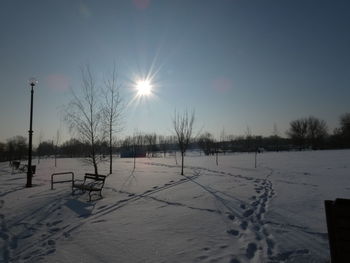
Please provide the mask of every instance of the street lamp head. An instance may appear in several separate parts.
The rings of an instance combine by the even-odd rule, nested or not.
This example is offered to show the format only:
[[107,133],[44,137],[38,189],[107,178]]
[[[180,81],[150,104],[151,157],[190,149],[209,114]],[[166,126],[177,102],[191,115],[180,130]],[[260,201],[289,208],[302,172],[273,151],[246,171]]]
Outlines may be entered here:
[[29,82],[30,86],[34,87],[38,82],[39,81],[35,78],[33,77],[29,79]]

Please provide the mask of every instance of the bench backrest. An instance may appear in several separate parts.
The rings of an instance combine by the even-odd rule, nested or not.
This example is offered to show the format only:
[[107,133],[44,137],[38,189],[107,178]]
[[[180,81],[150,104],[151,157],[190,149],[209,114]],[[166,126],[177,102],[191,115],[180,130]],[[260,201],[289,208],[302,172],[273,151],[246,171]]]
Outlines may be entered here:
[[105,181],[105,180],[107,176],[103,175],[99,175],[88,173],[86,173],[84,177],[84,184],[86,184],[89,180],[89,182],[93,182],[96,187],[97,185],[102,189],[104,185]]
[[86,179],[92,179],[98,181],[105,181],[105,180],[107,176],[105,175],[101,175],[97,174],[96,176],[96,174],[86,173],[84,177]]
[[350,249],[349,251],[350,243],[350,199],[336,199],[335,201],[325,200],[325,207],[330,248],[332,262],[349,262],[347,261],[350,257]]

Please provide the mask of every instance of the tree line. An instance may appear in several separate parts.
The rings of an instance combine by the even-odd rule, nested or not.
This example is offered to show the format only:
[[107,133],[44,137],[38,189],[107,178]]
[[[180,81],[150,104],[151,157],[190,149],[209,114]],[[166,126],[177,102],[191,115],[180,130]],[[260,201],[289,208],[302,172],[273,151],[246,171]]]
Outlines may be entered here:
[[[290,127],[286,133],[287,137],[282,137],[276,134],[266,137],[248,134],[242,136],[238,136],[221,134],[220,138],[215,138],[210,132],[203,132],[194,138],[188,141],[188,148],[200,150],[205,155],[210,155],[218,152],[224,154],[228,152],[250,152],[263,149],[267,151],[276,151],[314,149],[341,149],[350,148],[350,113],[345,113],[339,117],[339,127],[334,130],[333,133],[329,133],[326,122],[315,117],[309,117],[297,119],[290,122]],[[178,143],[178,139],[177,135],[161,135],[154,133],[147,133],[137,132],[118,141],[114,140],[110,149],[109,142],[105,140],[97,140],[95,143],[95,152],[99,160],[106,160],[111,150],[113,155],[124,153],[126,157],[132,157],[137,153],[147,157],[158,157],[162,156],[166,157],[169,152],[182,151]],[[90,144],[78,139],[74,138],[66,141],[57,146],[55,140],[42,141],[34,150],[34,155],[39,158],[57,155],[60,157],[89,157],[91,150]],[[22,136],[15,136],[4,142],[0,142],[0,160],[3,161],[27,159],[28,150],[27,139]]]

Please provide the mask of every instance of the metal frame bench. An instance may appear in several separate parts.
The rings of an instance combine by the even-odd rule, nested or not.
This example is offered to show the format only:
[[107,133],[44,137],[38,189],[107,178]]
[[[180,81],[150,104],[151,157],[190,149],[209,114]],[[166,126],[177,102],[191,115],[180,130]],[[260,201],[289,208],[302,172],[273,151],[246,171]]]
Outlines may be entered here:
[[100,175],[96,174],[86,173],[84,177],[84,180],[80,183],[79,184],[77,180],[73,182],[72,190],[72,194],[74,194],[75,190],[81,190],[84,194],[87,190],[89,193],[89,201],[91,201],[91,197],[93,192],[98,192],[98,193],[101,199],[102,197],[102,191],[105,183],[106,175]]

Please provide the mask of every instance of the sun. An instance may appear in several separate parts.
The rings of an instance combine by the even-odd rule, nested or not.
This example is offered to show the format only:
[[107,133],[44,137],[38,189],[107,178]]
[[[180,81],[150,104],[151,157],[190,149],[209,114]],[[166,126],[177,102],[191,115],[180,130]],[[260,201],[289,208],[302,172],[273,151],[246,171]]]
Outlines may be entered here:
[[136,83],[137,95],[141,97],[144,96],[150,96],[152,92],[152,86],[149,80],[141,80]]

